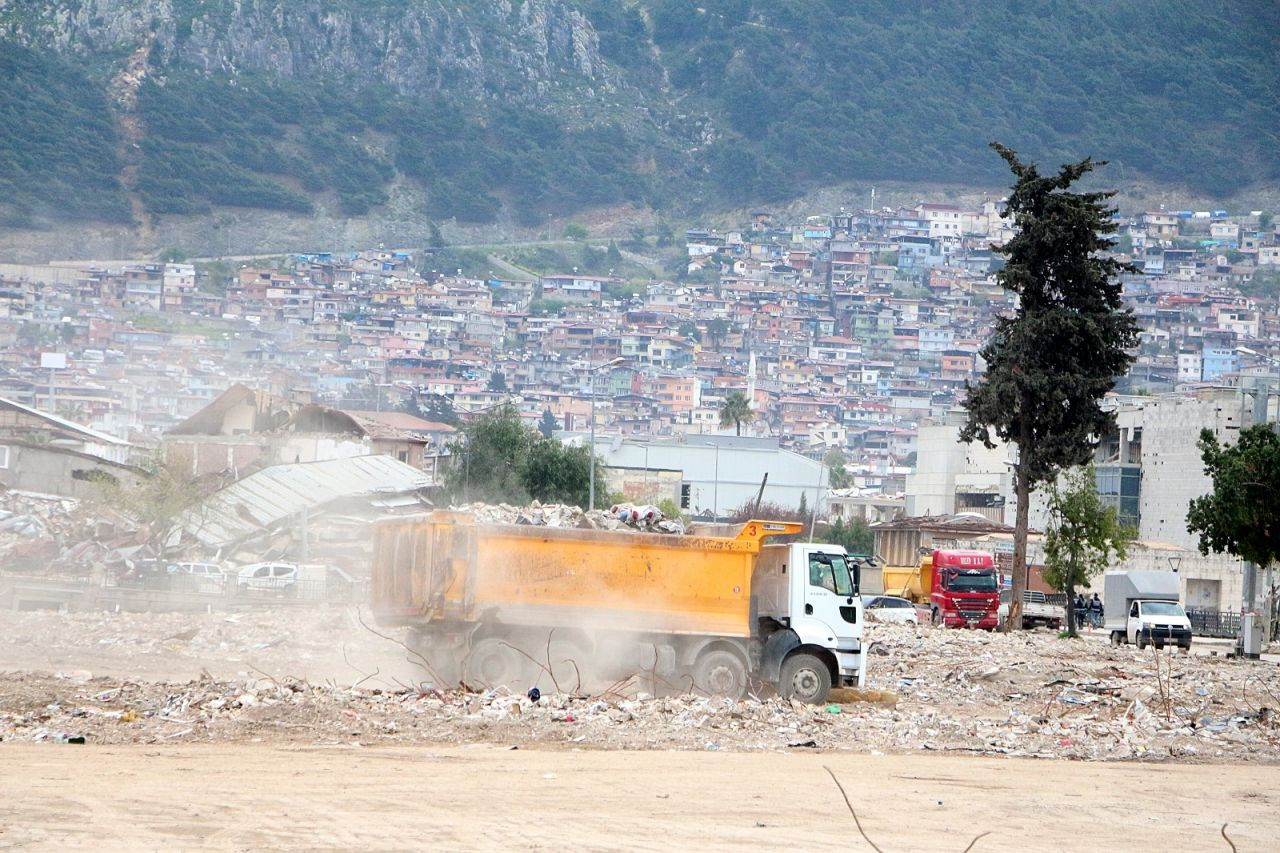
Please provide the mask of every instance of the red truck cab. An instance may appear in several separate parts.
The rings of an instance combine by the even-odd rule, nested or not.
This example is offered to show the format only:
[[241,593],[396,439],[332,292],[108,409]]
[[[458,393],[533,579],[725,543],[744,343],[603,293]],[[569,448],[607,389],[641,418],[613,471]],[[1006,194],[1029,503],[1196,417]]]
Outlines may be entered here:
[[934,551],[932,557],[932,579],[930,605],[933,624],[937,626],[979,628],[993,631],[999,624],[999,580],[992,555],[983,551],[938,549]]

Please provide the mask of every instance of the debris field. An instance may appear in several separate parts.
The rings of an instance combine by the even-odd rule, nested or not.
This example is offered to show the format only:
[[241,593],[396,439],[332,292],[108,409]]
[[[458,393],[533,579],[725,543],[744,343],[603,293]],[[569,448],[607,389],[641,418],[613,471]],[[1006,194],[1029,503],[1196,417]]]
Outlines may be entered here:
[[[1274,664],[1110,646],[1096,640],[1064,640],[1044,630],[1007,635],[874,623],[868,626],[871,645],[868,689],[834,691],[831,703],[810,707],[760,691],[740,701],[709,697],[652,682],[643,672],[594,692],[539,679],[536,702],[520,687],[472,685],[470,689],[441,689],[424,681],[394,636],[374,635],[355,611],[278,610],[234,615],[0,613],[0,628],[21,647],[39,646],[43,654],[68,664],[55,671],[0,655],[0,738],[4,741],[86,743],[258,742],[394,744],[478,742],[512,746],[705,750],[829,749],[881,753],[933,751],[1090,760],[1280,760],[1280,668]],[[186,678],[137,677],[136,671],[156,671],[159,659]],[[87,666],[72,666],[78,652]]]

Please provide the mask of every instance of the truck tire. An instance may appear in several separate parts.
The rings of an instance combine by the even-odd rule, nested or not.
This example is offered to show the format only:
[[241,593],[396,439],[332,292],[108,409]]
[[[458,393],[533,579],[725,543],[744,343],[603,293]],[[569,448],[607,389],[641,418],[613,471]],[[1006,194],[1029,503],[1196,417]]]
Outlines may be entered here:
[[794,698],[809,704],[821,704],[827,700],[831,686],[831,674],[826,664],[818,657],[805,653],[798,653],[790,656],[782,663],[778,687],[779,694],[784,698]]
[[1124,643],[1124,638],[1122,633],[1118,631],[1112,631],[1110,634],[1110,642],[1113,647],[1118,647]]
[[410,652],[407,659],[425,671],[427,676],[440,680],[435,686],[444,689],[458,686],[462,678],[461,656],[458,649],[449,646],[437,645],[431,635],[419,629],[409,629],[406,639],[406,645]]
[[943,618],[940,610],[935,608],[931,612],[931,624],[935,627],[941,627],[943,624]]
[[1135,643],[1139,651],[1145,650],[1147,643],[1140,631],[1135,631]]
[[746,694],[748,673],[747,668],[739,656],[725,649],[712,649],[701,654],[695,663],[693,670],[694,683],[697,688],[711,696],[739,700]]
[[463,681],[474,686],[478,684],[490,687],[504,685],[515,691],[524,692],[533,665],[517,650],[500,638],[490,637],[478,641],[465,661]]

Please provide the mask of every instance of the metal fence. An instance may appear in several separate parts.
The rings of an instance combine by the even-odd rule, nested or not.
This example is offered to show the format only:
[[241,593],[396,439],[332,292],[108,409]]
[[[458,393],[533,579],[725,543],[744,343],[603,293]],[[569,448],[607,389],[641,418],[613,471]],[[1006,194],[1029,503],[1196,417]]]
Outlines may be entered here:
[[1229,637],[1233,638],[1239,635],[1240,625],[1240,614],[1232,611],[1219,611],[1200,609],[1188,609],[1187,613],[1194,635],[1213,637]]

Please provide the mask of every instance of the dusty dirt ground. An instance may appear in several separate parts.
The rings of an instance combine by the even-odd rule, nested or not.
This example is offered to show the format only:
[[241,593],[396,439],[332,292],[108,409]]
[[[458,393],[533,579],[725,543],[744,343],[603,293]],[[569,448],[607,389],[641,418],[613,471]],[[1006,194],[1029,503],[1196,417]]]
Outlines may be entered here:
[[993,831],[972,850],[1230,850],[1217,831],[1224,822],[1239,851],[1278,849],[1280,798],[1275,782],[1280,753],[1280,666],[1137,650],[1034,633],[1005,635],[869,624],[871,691],[813,708],[761,692],[738,702],[660,687],[642,674],[606,689],[544,688],[539,702],[504,688],[436,689],[396,642],[370,633],[353,610],[291,610],[226,614],[0,613],[0,849],[186,850],[442,849],[699,850],[768,846],[799,850],[867,849],[823,765],[831,766],[846,786],[870,836],[886,851],[961,850],[980,832]]
[[977,833],[991,831],[972,850],[1230,850],[1218,831],[1224,822],[1239,851],[1274,850],[1280,827],[1272,766],[1099,764],[953,756],[506,750],[493,747],[327,748],[239,744],[180,748],[7,745],[0,749],[0,848],[63,850],[736,850],[868,850],[823,765],[830,766],[849,792],[867,833],[886,852],[963,849]]

